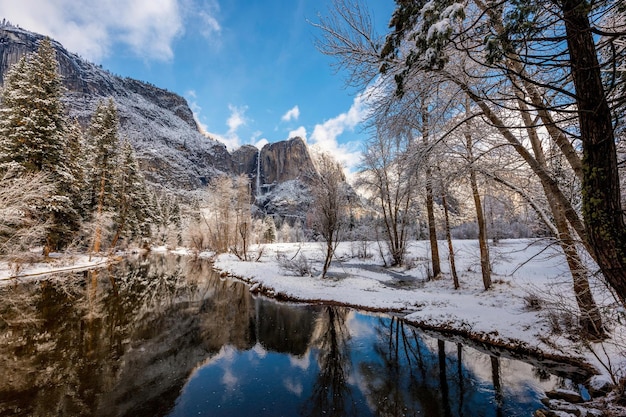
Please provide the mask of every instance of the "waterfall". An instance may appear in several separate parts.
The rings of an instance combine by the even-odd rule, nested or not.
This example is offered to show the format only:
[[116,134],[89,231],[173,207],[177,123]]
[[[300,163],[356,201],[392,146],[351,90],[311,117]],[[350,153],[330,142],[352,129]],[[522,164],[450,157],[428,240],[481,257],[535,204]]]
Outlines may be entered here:
[[261,195],[261,191],[260,170],[260,166],[261,150],[259,147],[257,155],[257,160],[256,181],[256,196],[258,199]]

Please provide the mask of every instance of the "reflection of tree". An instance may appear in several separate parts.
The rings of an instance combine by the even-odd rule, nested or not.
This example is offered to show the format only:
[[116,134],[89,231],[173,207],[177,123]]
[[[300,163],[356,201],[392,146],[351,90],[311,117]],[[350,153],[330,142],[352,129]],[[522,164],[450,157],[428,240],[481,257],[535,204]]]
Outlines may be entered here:
[[490,359],[491,360],[492,378],[495,396],[496,412],[497,417],[503,417],[503,401],[504,397],[500,379],[500,363],[499,358],[495,356],[491,356]]
[[447,377],[446,366],[446,362],[445,341],[438,339],[438,346],[439,370],[440,379],[441,399],[442,399],[441,404],[443,409],[443,413],[445,417],[450,417],[451,413],[449,391]]
[[[39,283],[30,283],[0,290],[0,374],[13,376],[0,379],[0,416],[19,408],[26,415],[123,415],[139,410],[146,415],[164,415],[173,404],[191,371],[223,345],[203,344],[202,323],[211,323],[211,340],[229,344],[233,328],[250,329],[250,313],[240,315],[245,304],[251,305],[244,285],[221,280],[216,274],[212,274],[208,262],[180,262],[176,258],[156,256],[118,265],[111,269],[56,277]],[[220,298],[220,304],[231,305],[223,315],[215,315],[213,311],[201,312],[206,297]],[[254,335],[248,331],[248,338]]]
[[[374,351],[376,355],[365,362],[360,363],[359,369],[368,403],[373,414],[379,416],[402,416],[425,415],[431,417],[470,416],[493,416],[497,417],[507,415],[510,392],[506,388],[501,377],[501,364],[499,358],[485,355],[477,352],[469,356],[463,353],[462,344],[457,345],[454,353],[446,351],[446,342],[442,340],[434,340],[396,318],[380,319],[375,328],[377,335]],[[470,370],[491,365],[491,380],[486,380]],[[529,401],[528,393],[524,392],[516,400],[521,407]]]
[[301,356],[305,354],[309,347],[313,331],[314,324],[312,310],[305,308],[295,309],[290,305],[280,304],[266,300],[262,298],[255,299],[257,339],[267,350],[282,353],[287,353],[296,356]]
[[361,364],[360,371],[364,378],[367,388],[368,401],[375,415],[384,416],[424,415],[433,416],[439,416],[437,392],[428,382],[437,380],[437,368],[433,367],[433,359],[414,329],[406,327],[402,320],[393,317],[389,320],[385,319],[380,320],[376,330],[378,334],[378,342],[374,348],[378,360]]
[[351,389],[347,382],[350,366],[349,350],[347,342],[350,337],[346,321],[349,310],[345,308],[326,306],[318,316],[313,344],[319,350],[317,359],[320,369],[309,399],[303,406],[303,415],[318,416],[322,415],[335,416],[343,416],[356,415],[355,403],[352,397]]

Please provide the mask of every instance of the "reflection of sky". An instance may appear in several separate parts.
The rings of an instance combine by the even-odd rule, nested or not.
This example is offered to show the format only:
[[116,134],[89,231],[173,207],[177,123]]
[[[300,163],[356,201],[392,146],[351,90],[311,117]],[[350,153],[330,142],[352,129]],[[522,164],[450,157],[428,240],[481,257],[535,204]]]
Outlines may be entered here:
[[[345,368],[350,371],[347,377],[348,392],[346,401],[353,402],[358,416],[377,415],[396,409],[410,414],[427,415],[435,409],[439,415],[477,415],[492,417],[498,416],[490,357],[468,347],[463,348],[463,362],[459,368],[456,344],[447,341],[445,365],[448,402],[448,411],[442,409],[442,391],[437,341],[405,326],[406,339],[389,337],[390,319],[374,315],[367,315],[351,312],[346,321],[350,334],[348,341],[349,362]],[[228,346],[197,370],[189,379],[170,415],[224,416],[241,415],[268,416],[298,416],[311,407],[310,401],[320,371],[317,356],[317,348],[311,348],[301,357],[268,351],[258,344],[249,350],[240,351]],[[509,417],[530,415],[539,405],[538,399],[543,389],[554,387],[554,377],[549,383],[539,383],[532,375],[532,367],[512,360],[500,360],[500,377],[503,399],[500,412]],[[389,363],[389,348],[399,342],[398,366]],[[411,352],[402,350],[409,344],[415,349]]]
[[187,383],[170,416],[243,416],[247,415],[262,416],[296,416],[300,414],[299,409],[306,388],[310,391],[317,369],[312,372],[290,365],[290,355],[266,352],[261,357],[254,349],[247,351],[235,351],[232,359],[225,355],[197,370]]

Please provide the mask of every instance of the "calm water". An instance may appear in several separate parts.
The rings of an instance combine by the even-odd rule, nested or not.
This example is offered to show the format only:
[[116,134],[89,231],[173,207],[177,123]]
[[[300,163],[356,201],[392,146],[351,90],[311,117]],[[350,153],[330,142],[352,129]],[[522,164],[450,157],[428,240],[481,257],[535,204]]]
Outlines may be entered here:
[[0,288],[0,416],[274,416],[531,416],[545,390],[571,384],[567,367],[520,361],[486,354],[474,348],[428,335],[392,317],[360,313],[348,308],[283,304],[251,296],[244,284],[218,278],[207,262],[155,256],[127,262],[108,270],[53,277],[44,281]]

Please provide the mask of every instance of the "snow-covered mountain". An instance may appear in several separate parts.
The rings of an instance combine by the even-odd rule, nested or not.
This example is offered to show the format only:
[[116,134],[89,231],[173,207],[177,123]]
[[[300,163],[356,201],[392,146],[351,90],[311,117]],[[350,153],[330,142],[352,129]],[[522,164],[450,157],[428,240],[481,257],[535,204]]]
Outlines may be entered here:
[[[316,172],[306,143],[300,138],[269,144],[260,150],[250,145],[245,145],[230,154],[223,143],[208,137],[200,132],[191,110],[183,97],[145,82],[117,76],[75,54],[69,52],[58,42],[51,40],[56,52],[60,72],[67,90],[64,101],[70,116],[77,117],[83,126],[87,126],[99,101],[112,97],[118,108],[120,124],[120,138],[129,138],[147,180],[151,185],[183,195],[203,187],[214,177],[220,175],[244,174],[250,178],[256,202],[262,212],[281,216],[302,215],[310,202],[310,192],[307,185]],[[36,51],[39,41],[45,37],[8,24],[0,24],[0,74],[3,80],[7,70],[25,54]]]
[[[149,183],[175,191],[198,189],[216,175],[233,172],[232,158],[224,145],[200,133],[186,100],[181,96],[141,81],[117,76],[69,52],[59,42],[51,41],[55,48],[63,81],[67,89],[65,104],[71,116],[76,116],[83,125],[87,125],[99,101],[112,97],[118,107],[120,123],[120,137],[129,139],[134,148],[142,169]],[[0,27],[0,71],[3,80],[7,69],[24,54],[35,51],[42,36],[13,26],[5,25]]]

